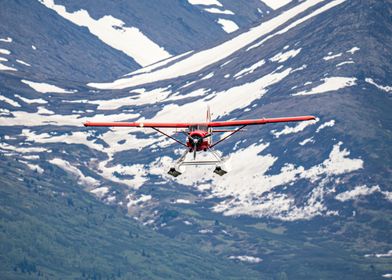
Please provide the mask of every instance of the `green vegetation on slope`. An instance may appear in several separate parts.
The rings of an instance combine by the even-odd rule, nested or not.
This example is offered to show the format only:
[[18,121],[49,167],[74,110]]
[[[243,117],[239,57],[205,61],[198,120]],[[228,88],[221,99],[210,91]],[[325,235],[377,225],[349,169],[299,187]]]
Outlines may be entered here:
[[48,181],[19,162],[2,157],[0,161],[0,274],[2,279],[175,279],[245,279],[256,278],[256,273],[239,264],[212,256],[200,251],[197,244],[186,244],[175,241],[141,227],[117,209],[103,204],[72,183],[72,179],[57,169],[51,170],[53,181]]

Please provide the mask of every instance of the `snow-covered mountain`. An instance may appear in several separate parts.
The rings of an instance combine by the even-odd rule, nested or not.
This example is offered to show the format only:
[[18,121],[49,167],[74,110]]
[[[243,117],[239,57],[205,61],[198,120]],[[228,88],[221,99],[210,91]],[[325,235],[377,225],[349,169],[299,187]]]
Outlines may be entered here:
[[[371,250],[390,250],[391,240],[387,233],[391,228],[391,117],[389,113],[391,101],[391,3],[387,1],[314,0],[298,1],[245,1],[171,1],[163,5],[158,1],[97,1],[91,2],[42,0],[7,3],[1,11],[0,41],[1,113],[0,123],[1,151],[6,158],[16,158],[43,176],[50,177],[54,167],[74,176],[77,183],[106,203],[125,208],[131,216],[165,234],[187,240],[202,240],[213,252],[231,259],[253,263],[256,270],[276,269],[287,248],[317,267],[312,277],[338,275],[345,267],[324,269],[315,259],[308,259],[297,243],[305,240],[314,246],[312,253],[318,253],[331,246],[341,255],[354,254],[354,258],[346,257],[347,266],[357,271],[346,279],[367,273],[370,278],[388,274],[392,268],[388,256],[382,259],[387,265],[382,268],[377,258],[364,256],[380,253]],[[146,120],[169,121],[198,121],[204,118],[207,106],[211,107],[214,119],[238,119],[313,114],[318,120],[298,124],[252,127],[218,147],[223,154],[230,156],[226,166],[230,172],[221,178],[206,167],[189,167],[178,179],[171,178],[166,172],[181,152],[180,146],[152,131],[133,129],[87,129],[81,126],[84,121],[137,121]],[[298,267],[272,272],[271,276],[283,272],[298,278],[305,263]],[[273,244],[259,245],[261,240],[279,240]],[[288,262],[294,265],[296,257],[288,257]],[[374,266],[372,270],[363,269],[364,264]],[[232,244],[242,239],[242,246]],[[369,247],[360,245],[372,241]],[[207,221],[215,221],[211,227]]]

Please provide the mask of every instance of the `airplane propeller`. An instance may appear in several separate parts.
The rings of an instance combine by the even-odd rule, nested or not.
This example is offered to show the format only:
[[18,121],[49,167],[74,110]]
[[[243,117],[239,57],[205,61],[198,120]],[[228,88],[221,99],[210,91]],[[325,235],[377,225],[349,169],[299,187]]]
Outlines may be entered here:
[[203,139],[202,137],[198,136],[193,136],[195,137],[189,136],[189,139],[192,144],[193,148],[193,156],[194,160],[196,158],[197,146],[202,143]]
[[201,144],[205,138],[212,136],[210,135],[212,134],[208,134],[202,137],[197,135],[198,136],[193,136],[193,137],[189,135],[188,137],[190,141],[193,145],[193,158],[196,159],[197,146]]

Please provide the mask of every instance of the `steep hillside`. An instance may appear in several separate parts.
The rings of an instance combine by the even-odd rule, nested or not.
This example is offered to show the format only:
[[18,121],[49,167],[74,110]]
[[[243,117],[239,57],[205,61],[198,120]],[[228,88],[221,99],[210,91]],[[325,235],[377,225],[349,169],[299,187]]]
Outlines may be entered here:
[[73,184],[73,179],[58,168],[51,168],[45,171],[49,178],[58,177],[62,179],[54,182],[27,169],[25,165],[14,160],[4,159],[0,161],[2,181],[0,192],[1,207],[0,236],[1,258],[0,271],[3,279],[138,279],[239,279],[243,277],[257,279],[257,274],[237,264],[208,255],[192,245],[171,240],[144,228],[131,219],[127,218],[118,209],[103,205],[86,193],[78,186]]
[[[17,68],[23,77],[28,77],[32,79],[49,81],[53,80],[74,86],[78,83],[94,79],[110,79],[126,73],[131,69],[138,69],[139,65],[131,58],[122,53],[102,44],[100,40],[82,28],[78,28],[48,9],[37,1],[17,1],[3,2],[0,14],[1,19],[0,34],[3,39],[12,38],[12,43],[0,41],[2,50],[12,46],[11,55],[7,57],[9,64]],[[104,61],[112,61],[111,71],[107,71],[107,65]]]
[[[66,5],[68,14],[85,8],[96,21],[107,13],[125,22],[121,28],[135,26],[170,54],[178,55],[139,69],[133,63],[126,72],[116,66],[123,63],[121,50],[101,62],[105,63],[107,75],[90,76],[88,68],[95,66],[75,55],[79,65],[64,59],[53,65],[51,58],[58,55],[56,49],[48,52],[48,66],[64,68],[64,80],[49,71],[19,63],[18,33],[4,30],[0,37],[1,88],[0,147],[5,159],[16,158],[54,185],[65,176],[107,204],[121,208],[143,225],[179,241],[197,245],[203,250],[234,261],[245,263],[264,277],[304,279],[378,279],[392,272],[391,247],[392,156],[390,146],[392,142],[391,97],[391,1],[312,0],[291,2],[274,10],[261,3],[250,2],[241,15],[234,2],[221,0],[222,6],[213,1],[205,7],[196,1],[172,2],[169,10],[178,11],[199,37],[211,25],[211,38],[190,47],[189,33],[176,24],[170,27],[180,32],[169,40],[159,34],[172,33],[172,29],[157,30],[162,15],[153,16],[150,23],[147,17],[135,18],[138,13],[148,13],[147,3],[132,7],[107,3],[95,6],[90,3],[56,1],[56,5]],[[302,115],[316,115],[316,121],[293,124],[276,124],[248,128],[217,147],[228,159],[225,166],[229,172],[221,178],[208,167],[187,167],[179,177],[174,179],[166,173],[181,153],[181,147],[151,130],[130,129],[84,128],[81,124],[85,121],[200,121],[204,119],[207,106],[211,107],[214,119],[221,120]],[[207,8],[216,8],[236,11],[231,19],[239,24],[244,16],[243,29],[226,35]],[[39,7],[58,21],[81,31],[56,13],[47,1]],[[95,40],[104,53],[109,46],[86,31],[89,43]],[[76,79],[71,79],[71,66],[81,70]],[[256,9],[265,9],[259,23],[254,13]],[[49,171],[58,168],[65,171],[55,176]],[[168,14],[169,6],[158,12]],[[7,172],[3,177],[9,181],[10,176]],[[222,136],[214,135],[215,142]],[[44,59],[35,64],[43,65]],[[126,15],[127,8],[133,12]]]
[[[235,31],[241,28],[247,28],[259,21],[272,10],[260,1],[253,0],[249,1],[195,1],[177,0],[168,2],[164,5],[159,1],[119,1],[115,2],[101,1],[55,1],[57,5],[62,5],[66,7],[68,13],[74,13],[81,10],[85,10],[95,19],[99,19],[107,16],[109,11],[111,16],[119,19],[124,22],[126,26],[138,28],[145,35],[170,53],[176,55],[192,50],[202,49],[214,42],[218,42],[227,38],[227,34]],[[50,3],[50,1],[41,1],[45,3]]]

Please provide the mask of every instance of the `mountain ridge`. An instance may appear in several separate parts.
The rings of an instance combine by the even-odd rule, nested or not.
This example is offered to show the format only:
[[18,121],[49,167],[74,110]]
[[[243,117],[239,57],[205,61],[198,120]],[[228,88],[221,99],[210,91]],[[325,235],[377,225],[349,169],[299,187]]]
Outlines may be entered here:
[[[72,85],[65,80],[37,78],[19,70],[29,66],[16,64],[19,53],[13,50],[17,42],[0,42],[0,47],[12,53],[0,56],[10,60],[1,63],[18,71],[2,71],[1,151],[5,156],[17,158],[33,169],[42,170],[42,176],[48,179],[46,169],[60,168],[77,183],[93,193],[104,203],[122,208],[147,227],[177,240],[199,245],[204,251],[243,262],[258,260],[246,266],[268,277],[356,279],[364,275],[369,279],[377,279],[391,272],[391,261],[386,255],[390,251],[391,155],[390,80],[389,18],[391,7],[390,1],[314,1],[292,2],[265,17],[262,25],[293,8],[313,3],[310,8],[286,19],[278,29],[271,29],[261,37],[252,37],[249,44],[235,45],[232,53],[219,53],[221,59],[210,60],[205,56],[205,67],[193,68],[193,64],[184,64],[183,71],[173,71],[169,79],[156,79],[155,74],[167,71],[195,56],[221,45],[210,41],[206,50],[187,53],[175,61],[139,69],[127,76],[112,74],[113,78],[95,76],[93,81],[78,74],[73,77],[80,80]],[[162,121],[174,120],[191,121],[204,116],[207,105],[212,106],[213,118],[220,120],[315,114],[317,121],[300,124],[280,124],[251,129],[235,136],[218,150],[230,156],[228,174],[220,178],[207,168],[188,169],[175,180],[165,174],[180,152],[172,143],[150,131],[129,130],[87,129],[81,126],[85,120],[132,121],[151,119]],[[115,89],[110,83],[105,90],[85,86],[91,82],[114,80],[120,78],[138,81],[130,87]],[[59,86],[58,93],[44,92],[42,82]],[[245,28],[228,36],[228,41],[250,31]],[[146,83],[139,80],[148,75],[152,78]],[[113,64],[120,63],[121,57],[116,55]],[[1,33],[0,38],[7,38],[7,33]]]

